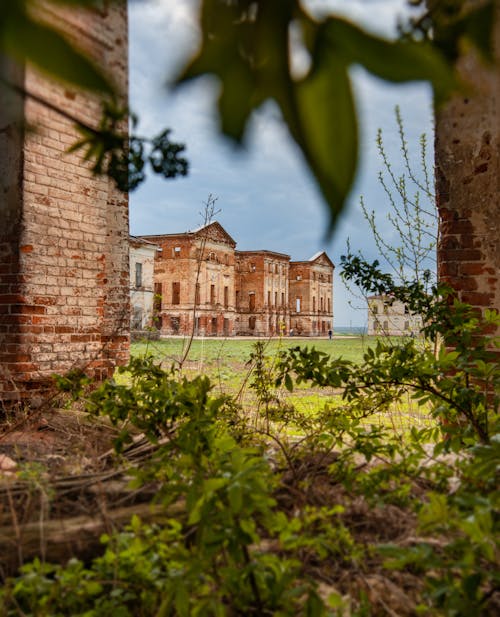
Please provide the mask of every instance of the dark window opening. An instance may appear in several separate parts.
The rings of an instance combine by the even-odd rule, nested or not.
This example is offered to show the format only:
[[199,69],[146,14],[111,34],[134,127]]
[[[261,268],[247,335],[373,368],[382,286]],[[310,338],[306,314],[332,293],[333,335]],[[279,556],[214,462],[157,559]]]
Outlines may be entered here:
[[142,263],[138,262],[135,265],[135,285],[137,288],[142,287]]
[[154,286],[154,308],[155,312],[159,312],[161,310],[162,302],[162,284],[160,283],[155,283]]
[[180,304],[180,282],[173,282],[172,285],[172,304],[176,305]]

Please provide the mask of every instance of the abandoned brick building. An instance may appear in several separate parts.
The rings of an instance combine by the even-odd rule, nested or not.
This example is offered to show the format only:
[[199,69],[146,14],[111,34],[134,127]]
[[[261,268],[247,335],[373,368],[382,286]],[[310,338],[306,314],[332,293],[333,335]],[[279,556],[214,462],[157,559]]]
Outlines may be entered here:
[[[107,177],[94,177],[80,153],[69,154],[66,150],[80,138],[71,121],[59,113],[58,108],[91,126],[96,126],[100,118],[100,104],[89,93],[49,80],[29,66],[9,63],[3,56],[0,60],[0,74],[27,94],[21,95],[0,87],[0,403],[36,399],[55,372],[61,373],[77,366],[98,377],[110,375],[115,365],[127,360],[129,341],[128,199]],[[59,4],[45,4],[44,17],[62,30],[102,66],[109,67],[116,85],[125,96],[127,88],[127,2],[102,3],[102,8],[64,8]],[[17,119],[8,112],[14,108],[20,113]],[[27,130],[26,126],[36,127],[34,131]]]
[[333,313],[332,292],[334,265],[324,252],[319,253],[308,261],[292,262],[289,255],[266,250],[256,251],[237,251],[235,241],[217,221],[195,231],[175,234],[150,235],[140,237],[158,247],[155,259],[154,283],[155,291],[154,325],[165,335],[174,334],[189,335],[193,330],[197,335],[216,336],[250,335],[271,336],[292,332],[299,335],[310,336],[325,334],[332,328]]

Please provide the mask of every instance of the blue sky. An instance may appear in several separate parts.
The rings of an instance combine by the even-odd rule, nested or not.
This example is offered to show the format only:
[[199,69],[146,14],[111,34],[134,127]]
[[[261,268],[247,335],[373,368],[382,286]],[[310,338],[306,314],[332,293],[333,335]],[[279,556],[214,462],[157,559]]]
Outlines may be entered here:
[[[370,260],[378,256],[359,205],[359,197],[363,195],[367,208],[375,210],[389,240],[393,233],[386,220],[386,199],[376,177],[382,164],[376,152],[375,137],[378,127],[383,129],[386,148],[397,173],[400,161],[397,128],[394,118],[394,105],[400,105],[409,142],[416,160],[419,156],[418,137],[425,131],[432,146],[432,122],[431,99],[428,87],[422,84],[392,86],[371,77],[358,67],[354,69],[356,91],[361,124],[361,163],[356,183],[347,208],[330,239],[325,238],[327,218],[325,206],[312,178],[273,105],[269,103],[255,114],[243,149],[238,149],[218,133],[214,102],[217,96],[217,84],[210,78],[204,78],[173,92],[168,86],[188,53],[197,47],[198,35],[193,11],[197,4],[195,0],[129,0],[130,46],[130,106],[140,116],[139,133],[150,136],[167,126],[173,129],[172,138],[186,144],[191,169],[188,177],[170,181],[150,178],[130,196],[130,228],[132,234],[172,233],[197,228],[201,222],[200,213],[209,194],[216,196],[221,210],[217,218],[237,242],[240,250],[267,249],[290,254],[293,260],[307,259],[319,250],[326,250],[336,265],[345,251],[347,238],[355,249],[360,248]],[[390,34],[404,7],[404,0],[309,0],[308,5],[313,11],[332,10],[357,20],[374,32]],[[334,322],[336,326],[365,325],[367,310],[352,308],[364,304],[351,297],[339,278],[337,268],[334,284]]]

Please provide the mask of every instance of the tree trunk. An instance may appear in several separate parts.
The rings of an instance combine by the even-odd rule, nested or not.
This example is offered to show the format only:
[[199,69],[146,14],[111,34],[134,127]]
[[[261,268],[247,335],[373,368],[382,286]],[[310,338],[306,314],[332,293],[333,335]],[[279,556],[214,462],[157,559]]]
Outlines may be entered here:
[[184,502],[178,502],[166,508],[160,505],[142,504],[113,509],[95,516],[79,516],[63,519],[54,519],[29,523],[20,527],[14,526],[0,527],[0,580],[15,573],[19,566],[37,557],[43,561],[63,564],[73,557],[88,561],[104,552],[104,548],[99,538],[104,534],[122,528],[129,523],[133,515],[138,516],[144,523],[160,522],[170,517],[180,517],[185,510]]

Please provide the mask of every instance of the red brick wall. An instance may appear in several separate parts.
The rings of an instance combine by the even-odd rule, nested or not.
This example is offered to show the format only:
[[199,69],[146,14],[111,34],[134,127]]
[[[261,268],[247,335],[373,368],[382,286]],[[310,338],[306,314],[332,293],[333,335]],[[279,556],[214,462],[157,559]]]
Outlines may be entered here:
[[[148,240],[153,242],[161,248],[155,259],[155,283],[161,286],[161,309],[157,315],[160,331],[166,335],[190,335],[194,326],[196,334],[234,336],[235,320],[234,243],[225,238],[220,232],[216,223],[198,232],[181,234],[147,236]],[[198,279],[199,296],[196,308],[197,327],[193,324],[196,283]],[[177,302],[173,304],[173,284],[179,285]],[[225,287],[227,287],[227,306],[225,306]],[[212,303],[211,290],[214,285],[214,295]]]
[[442,109],[437,112],[436,126],[436,172],[438,205],[442,223],[438,258],[440,279],[448,281],[455,289],[461,300],[481,309],[488,307],[500,309],[500,222],[500,8],[497,13],[495,34],[497,59],[496,67],[486,67],[471,52],[459,61],[459,71],[470,87],[468,93],[454,98]]
[[[238,311],[236,333],[242,335],[274,336],[288,331],[289,325],[288,312],[288,278],[289,256],[268,251],[237,251],[236,256],[237,261],[236,286],[240,299]],[[251,295],[254,299],[254,306],[252,311],[250,304]]]
[[[306,336],[327,334],[333,323],[332,287],[333,267],[328,263],[321,261],[314,261],[310,262],[290,262],[290,325],[294,332]],[[300,298],[300,313],[297,312],[297,298]]]
[[[109,375],[116,363],[123,363],[128,357],[129,294],[128,249],[128,203],[126,195],[118,192],[108,178],[95,178],[79,155],[65,152],[78,138],[70,121],[27,96],[24,103],[24,117],[37,129],[23,135],[11,125],[7,128],[14,137],[6,141],[4,136],[0,165],[10,196],[8,204],[1,198],[2,215],[7,211],[9,224],[0,230],[0,362],[4,369],[0,379],[0,397],[4,401],[25,397],[27,391],[42,391],[54,372],[60,373],[77,366],[100,378]],[[127,21],[125,3],[119,3],[101,11],[65,13],[67,31],[75,35],[102,65],[110,68],[116,81],[125,93],[127,82]],[[23,81],[25,88],[87,123],[95,125],[99,117],[98,103],[84,93],[50,82],[28,68]],[[52,19],[61,20],[60,13]]]

